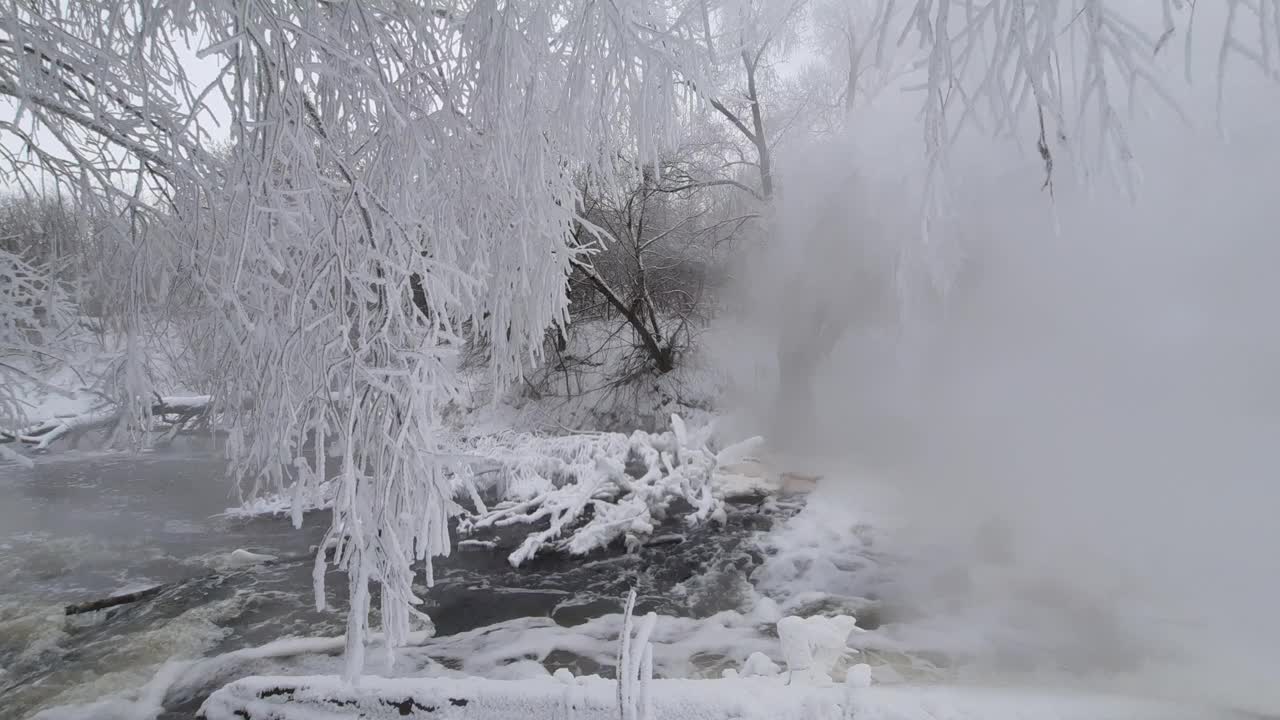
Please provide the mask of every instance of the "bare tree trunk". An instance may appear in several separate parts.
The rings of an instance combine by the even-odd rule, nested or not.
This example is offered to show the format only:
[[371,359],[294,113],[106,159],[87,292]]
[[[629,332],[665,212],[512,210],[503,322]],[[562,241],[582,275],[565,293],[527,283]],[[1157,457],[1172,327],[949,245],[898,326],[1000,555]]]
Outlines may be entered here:
[[653,360],[657,370],[663,374],[674,369],[674,357],[670,347],[662,344],[660,336],[651,331],[645,319],[642,308],[638,306],[634,308],[625,303],[621,298],[592,267],[574,260],[576,266],[581,269],[589,280],[605,298],[609,304],[619,311],[639,337],[643,346]]
[[753,131],[751,139],[757,150],[759,172],[761,180],[761,190],[766,202],[772,199],[774,189],[770,148],[764,125],[761,104],[758,97],[756,81],[759,54],[754,61],[745,50],[742,54],[748,82],[747,96],[751,109]]

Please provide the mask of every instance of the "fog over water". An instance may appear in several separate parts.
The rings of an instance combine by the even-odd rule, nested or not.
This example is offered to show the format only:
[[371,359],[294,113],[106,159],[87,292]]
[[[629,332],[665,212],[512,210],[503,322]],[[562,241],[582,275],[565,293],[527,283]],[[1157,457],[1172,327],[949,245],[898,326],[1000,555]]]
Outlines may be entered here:
[[[1063,651],[1059,636],[1090,649],[1079,660],[1102,668],[1113,662],[1156,690],[1199,695],[1269,712],[1280,712],[1280,693],[1271,687],[1280,675],[1280,523],[1280,377],[1280,281],[1280,94],[1272,84],[1242,75],[1227,85],[1220,129],[1211,81],[1178,91],[1187,111],[1186,123],[1151,103],[1151,114],[1127,117],[1137,162],[1107,175],[1056,150],[1053,196],[1039,187],[1045,178],[1031,132],[1012,143],[968,140],[957,146],[950,172],[951,202],[922,247],[919,230],[920,187],[919,126],[905,109],[914,106],[888,92],[845,144],[803,148],[781,161],[783,196],[767,259],[747,273],[754,340],[766,345],[806,336],[795,327],[817,322],[802,309],[826,304],[853,319],[838,345],[812,373],[817,418],[800,418],[788,404],[746,397],[741,401],[761,429],[806,428],[790,438],[834,462],[855,464],[886,480],[900,496],[906,542],[924,550],[902,590],[916,602],[999,625],[1011,617],[1045,617],[1045,643],[1031,641],[1038,621],[1019,627],[1030,653]],[[957,586],[926,584],[925,574],[964,567],[969,579]],[[994,669],[1003,647],[996,641],[986,662]],[[763,371],[744,362],[733,366],[749,376]]]

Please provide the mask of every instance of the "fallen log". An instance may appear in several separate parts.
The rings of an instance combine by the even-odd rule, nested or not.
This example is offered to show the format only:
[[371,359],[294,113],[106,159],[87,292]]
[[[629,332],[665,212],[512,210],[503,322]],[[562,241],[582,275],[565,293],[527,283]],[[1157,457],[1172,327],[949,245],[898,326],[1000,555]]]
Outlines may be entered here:
[[[123,409],[118,406],[109,406],[95,409],[84,413],[45,420],[17,430],[0,430],[0,443],[22,443],[30,446],[35,450],[45,450],[54,442],[69,435],[78,435],[85,432],[117,425],[123,417]],[[211,395],[196,396],[158,396],[150,408],[151,416],[161,418],[172,418],[171,426],[179,429],[193,419],[202,415],[208,410],[212,401]]]
[[162,584],[133,592],[116,595],[84,602],[70,604],[64,607],[64,614],[69,616],[92,612],[135,602],[153,597],[161,593],[168,585]]
[[[1191,703],[1176,703],[1086,692],[1004,688],[891,685],[863,687],[851,683],[819,686],[786,682],[781,676],[722,679],[657,679],[652,681],[652,708],[636,720],[845,720],[892,717],[898,720],[935,720],[939,718],[1020,718],[1024,720],[1202,720],[1209,718],[1244,720],[1247,715]],[[363,677],[355,687],[335,677],[251,677],[232,682],[210,695],[196,716],[205,720],[399,719],[442,720],[619,720],[615,681],[594,676],[576,678],[562,672],[553,678],[507,681],[472,678],[399,678]]]
[[[479,678],[394,678],[366,677],[354,688],[334,677],[251,677],[232,682],[212,694],[196,716],[205,720],[286,720],[323,716],[331,720],[365,718],[403,718],[463,720],[536,720],[562,718],[581,720],[618,720],[617,682],[595,676],[575,678],[562,673],[556,678],[496,682]],[[651,712],[646,720],[755,720],[810,720],[816,718],[843,718],[844,686],[818,687],[785,684],[781,679],[753,680],[654,680]]]

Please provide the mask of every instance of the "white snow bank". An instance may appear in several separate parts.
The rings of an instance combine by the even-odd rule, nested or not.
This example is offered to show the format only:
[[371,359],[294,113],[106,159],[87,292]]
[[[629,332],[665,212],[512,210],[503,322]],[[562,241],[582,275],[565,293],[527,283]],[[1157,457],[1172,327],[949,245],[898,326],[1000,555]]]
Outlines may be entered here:
[[[460,633],[431,639],[418,648],[400,652],[404,667],[412,667],[420,654],[445,662],[470,675],[493,676],[497,670],[518,659],[529,658],[542,662],[554,654],[582,658],[587,666],[610,667],[616,662],[617,639],[623,630],[623,616],[615,612],[566,628],[547,617],[518,618]],[[776,617],[770,617],[763,606],[749,612],[725,611],[703,619],[660,616],[647,640],[653,645],[653,662],[656,675],[667,677],[705,677],[718,675],[724,664],[742,666],[752,654],[758,653],[777,663],[782,661],[777,639],[770,634]]]
[[[709,680],[652,680],[652,720],[816,720],[842,718],[868,720],[1200,720],[1234,717],[1229,713],[1196,706],[1172,705],[1117,696],[1077,695],[985,688],[835,685],[826,687],[789,684],[782,678],[741,678]],[[200,716],[208,720],[273,720],[441,718],[452,720],[615,720],[619,713],[616,682],[594,676],[577,678],[559,677],[500,682],[480,679],[394,679],[365,677],[356,688],[329,677],[256,677],[239,680],[215,692],[202,707]]]
[[[688,636],[686,620],[660,619],[652,613],[633,624],[634,591],[620,620],[616,681],[594,675],[577,677],[562,669],[550,676],[527,663],[500,679],[465,677],[362,678],[354,687],[335,676],[276,676],[243,678],[210,695],[197,716],[209,720],[303,720],[353,718],[445,718],[452,720],[622,719],[627,720],[841,720],[1171,720],[1238,716],[1193,704],[1172,704],[1089,692],[1062,693],[970,687],[871,686],[871,668],[863,663],[850,667],[842,684],[833,684],[828,673],[846,650],[846,639],[856,626],[852,617],[785,617],[778,622],[778,631],[791,673],[781,675],[770,658],[758,651],[748,656],[739,671],[730,669],[719,679],[654,679],[655,643],[670,644],[672,633]],[[777,613],[765,602],[753,619]]]
[[[328,638],[284,638],[257,647],[247,648],[203,659],[176,659],[163,663],[147,683],[134,692],[111,696],[83,704],[60,705],[37,713],[31,720],[151,720],[163,712],[166,699],[175,693],[204,685],[213,679],[224,677],[249,661],[338,652],[346,647],[345,637]],[[410,633],[409,645],[421,644],[434,633],[434,629]],[[370,641],[381,642],[381,635],[371,634]]]

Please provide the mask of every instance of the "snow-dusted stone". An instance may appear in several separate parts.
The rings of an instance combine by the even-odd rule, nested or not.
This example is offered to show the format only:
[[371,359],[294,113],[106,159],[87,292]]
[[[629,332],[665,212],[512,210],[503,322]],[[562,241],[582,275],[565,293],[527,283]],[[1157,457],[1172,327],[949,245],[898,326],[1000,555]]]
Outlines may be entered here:
[[780,667],[767,656],[762,653],[757,651],[748,656],[741,669],[741,675],[746,677],[755,676],[777,676],[781,671]]
[[237,549],[229,553],[226,559],[226,566],[232,568],[247,567],[263,563],[278,560],[277,556],[273,555],[256,553],[243,549]]
[[871,668],[868,664],[862,663],[854,665],[847,670],[845,683],[847,687],[860,689],[870,687],[872,681]]

